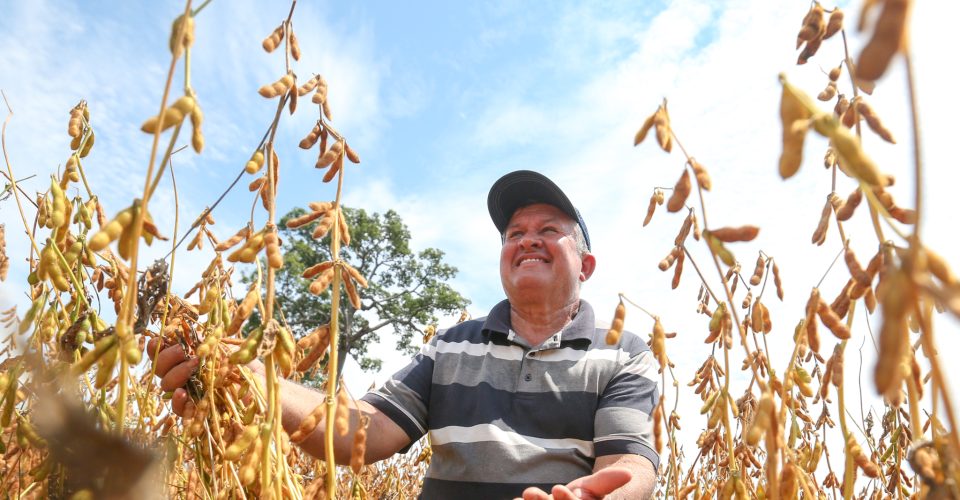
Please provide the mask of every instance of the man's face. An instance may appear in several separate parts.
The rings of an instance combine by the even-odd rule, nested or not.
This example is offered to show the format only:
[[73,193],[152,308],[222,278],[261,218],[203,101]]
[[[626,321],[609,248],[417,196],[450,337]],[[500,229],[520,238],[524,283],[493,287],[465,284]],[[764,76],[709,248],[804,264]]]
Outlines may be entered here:
[[503,288],[511,302],[527,302],[536,301],[569,303],[579,298],[579,283],[589,278],[596,262],[591,254],[585,254],[582,258],[577,248],[574,230],[576,223],[559,208],[546,204],[534,204],[517,209],[507,226],[500,259],[500,271]]

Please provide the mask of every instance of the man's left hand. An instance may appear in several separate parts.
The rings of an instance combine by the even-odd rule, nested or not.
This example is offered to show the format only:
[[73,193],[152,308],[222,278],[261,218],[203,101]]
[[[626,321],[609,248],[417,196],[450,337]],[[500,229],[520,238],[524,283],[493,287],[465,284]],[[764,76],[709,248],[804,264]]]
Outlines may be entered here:
[[628,469],[620,467],[607,467],[589,476],[577,479],[565,485],[555,485],[549,494],[538,488],[531,487],[524,490],[522,500],[587,500],[600,499],[632,480],[632,474]]

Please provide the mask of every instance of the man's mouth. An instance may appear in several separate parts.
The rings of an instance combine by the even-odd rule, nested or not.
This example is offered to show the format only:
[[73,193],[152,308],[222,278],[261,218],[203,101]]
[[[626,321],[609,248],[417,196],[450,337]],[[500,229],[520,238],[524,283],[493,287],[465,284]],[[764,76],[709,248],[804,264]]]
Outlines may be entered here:
[[529,262],[547,263],[547,259],[540,257],[529,256],[527,257],[521,257],[518,261],[517,266],[519,266]]

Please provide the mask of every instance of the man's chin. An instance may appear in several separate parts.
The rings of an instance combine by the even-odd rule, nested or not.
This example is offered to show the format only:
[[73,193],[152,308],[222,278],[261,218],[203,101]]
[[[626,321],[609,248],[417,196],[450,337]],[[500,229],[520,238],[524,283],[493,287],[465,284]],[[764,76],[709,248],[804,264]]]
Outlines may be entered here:
[[514,279],[510,288],[515,296],[539,296],[552,289],[556,284],[555,280],[541,276],[522,276]]

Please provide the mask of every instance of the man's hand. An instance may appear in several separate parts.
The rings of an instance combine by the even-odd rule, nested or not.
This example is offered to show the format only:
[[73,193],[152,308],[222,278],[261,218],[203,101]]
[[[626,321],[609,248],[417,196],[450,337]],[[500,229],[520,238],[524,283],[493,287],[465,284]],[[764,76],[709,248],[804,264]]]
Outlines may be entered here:
[[607,467],[589,476],[577,479],[565,485],[555,485],[549,494],[538,488],[534,487],[527,488],[523,493],[522,500],[587,500],[600,499],[632,480],[632,474],[627,468],[617,467]]
[[148,343],[147,351],[152,360],[156,352],[156,376],[161,377],[160,386],[163,391],[173,391],[171,404],[174,413],[182,417],[192,416],[195,406],[184,387],[190,378],[196,371],[199,365],[199,359],[187,357],[181,345],[177,344],[161,348],[157,354],[160,338],[154,338]]
[[[190,378],[198,369],[200,360],[196,357],[188,357],[180,344],[161,346],[157,353],[160,338],[154,338],[148,343],[147,352],[152,360],[156,353],[156,376],[161,378],[160,385],[162,391],[173,391],[171,402],[173,413],[185,418],[191,417],[195,409],[195,404],[191,399],[185,387]],[[255,373],[263,375],[263,364],[258,360],[254,360],[246,366]]]

